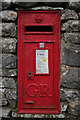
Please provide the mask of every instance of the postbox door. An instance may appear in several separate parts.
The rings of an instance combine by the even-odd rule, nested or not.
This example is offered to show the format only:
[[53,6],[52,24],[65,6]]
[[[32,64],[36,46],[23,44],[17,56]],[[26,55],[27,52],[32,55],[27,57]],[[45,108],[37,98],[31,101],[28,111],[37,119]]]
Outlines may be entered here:
[[54,51],[54,43],[34,43],[36,42],[32,43],[27,42],[25,43],[24,44],[24,108],[36,108],[43,107],[41,108],[49,107],[53,107],[54,105],[54,89],[53,91],[54,81],[53,77],[54,75],[53,71],[54,66],[54,62],[53,58],[54,54],[53,55]]

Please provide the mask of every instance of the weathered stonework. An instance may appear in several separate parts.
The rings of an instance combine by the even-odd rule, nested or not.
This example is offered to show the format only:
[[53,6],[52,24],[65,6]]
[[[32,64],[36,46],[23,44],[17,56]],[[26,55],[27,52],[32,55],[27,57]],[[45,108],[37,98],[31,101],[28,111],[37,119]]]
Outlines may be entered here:
[[10,106],[4,106],[2,110],[2,117],[6,118],[4,117],[9,118],[10,118],[10,114],[11,110]]
[[62,73],[61,78],[61,86],[68,88],[73,88],[80,89],[80,75],[79,74],[80,68],[72,67],[68,68],[70,69],[64,70],[66,71]]
[[2,72],[2,76],[5,77],[16,77],[17,75],[17,70],[15,69],[4,69],[3,67]]
[[79,90],[67,89],[66,90],[67,86],[66,88],[61,88],[61,101],[65,102],[66,100],[66,104],[67,103],[71,102],[70,103],[77,100],[80,100],[80,91]]
[[32,7],[35,7],[39,4],[36,2],[25,2],[25,0],[22,0],[20,5],[20,1],[19,3],[18,0],[12,0],[13,5],[17,8],[22,8],[22,9],[26,8],[24,9]]
[[2,36],[5,37],[16,37],[16,27],[15,23],[2,23]]
[[73,19],[77,20],[78,18],[78,14],[73,10],[66,9],[63,11],[62,12],[61,20],[67,20],[72,19],[73,21]]
[[11,54],[3,54],[2,57],[2,67],[5,68],[14,68],[12,69],[16,68],[16,56]]
[[[80,61],[79,57],[80,51],[80,45],[77,45],[69,43],[65,43],[63,42],[61,46],[61,64],[67,65],[75,67],[78,66],[76,67],[80,66]],[[62,39],[62,41],[63,41],[63,40]]]
[[10,88],[15,89],[16,88],[16,84],[14,78],[6,78],[6,77],[2,79],[2,83],[5,89],[6,88]]
[[5,53],[16,53],[17,40],[14,38],[3,38],[1,39],[2,43],[2,52]]
[[80,12],[78,14],[80,19]]
[[11,0],[1,0],[2,4],[2,9],[5,10],[5,9],[9,9],[11,4]]
[[71,114],[76,115],[80,115],[80,100],[75,100],[77,101],[74,101],[70,103],[69,104],[68,112]]
[[63,38],[64,41],[67,42],[75,43],[76,44],[80,43],[80,33],[64,33]]
[[64,23],[63,24],[61,30],[64,31],[69,32],[73,32],[78,31],[76,32],[80,31],[80,21],[78,20],[70,20]]
[[78,3],[78,1],[76,2],[70,2],[69,5],[69,9],[73,9],[77,11],[80,11],[80,4],[80,0],[79,1]]
[[3,106],[8,105],[8,101],[5,95],[4,94],[4,89],[1,89],[0,87],[0,107]]
[[17,12],[15,12],[11,10],[12,11],[8,10],[4,10],[6,11],[1,11],[0,14],[0,18],[4,21],[16,21],[17,17]]
[[16,89],[5,89],[4,93],[11,107],[11,108],[15,108],[16,106],[16,100],[17,96],[16,95]]
[[[67,3],[65,2],[47,2],[43,0],[43,2],[39,2],[40,0],[36,2],[22,2],[26,0],[24,0],[20,3],[21,2],[16,2],[16,0],[2,0],[2,11],[0,11],[0,37],[2,36],[2,38],[0,38],[0,63],[3,63],[1,64],[0,65],[0,94],[2,94],[2,96],[0,96],[0,109],[2,105],[2,109],[3,107],[2,113],[2,117],[7,118],[17,118],[15,119],[20,118],[20,120],[23,120],[23,118],[64,118],[70,118],[74,118],[77,120],[78,116],[80,116],[80,2],[72,2],[68,1]],[[52,114],[18,114],[17,111],[17,96],[18,98],[17,91],[17,53],[17,26],[17,12],[20,10],[58,10],[56,9],[62,10],[61,13],[61,76],[60,103],[60,114],[56,115]],[[3,22],[1,24],[1,18]]]

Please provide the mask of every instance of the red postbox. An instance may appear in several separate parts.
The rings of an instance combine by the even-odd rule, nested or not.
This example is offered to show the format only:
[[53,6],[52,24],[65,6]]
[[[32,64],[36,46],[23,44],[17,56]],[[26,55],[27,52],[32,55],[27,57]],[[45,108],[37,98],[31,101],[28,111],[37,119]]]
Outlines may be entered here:
[[18,14],[18,113],[37,113],[56,114],[60,113],[60,11],[19,11]]

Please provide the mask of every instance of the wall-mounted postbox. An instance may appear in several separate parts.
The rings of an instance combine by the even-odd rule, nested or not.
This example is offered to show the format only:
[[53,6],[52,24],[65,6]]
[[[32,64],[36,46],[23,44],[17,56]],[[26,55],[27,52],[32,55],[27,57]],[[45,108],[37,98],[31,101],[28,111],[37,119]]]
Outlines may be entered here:
[[58,11],[19,11],[18,14],[18,113],[37,113],[58,114],[60,111],[60,12]]

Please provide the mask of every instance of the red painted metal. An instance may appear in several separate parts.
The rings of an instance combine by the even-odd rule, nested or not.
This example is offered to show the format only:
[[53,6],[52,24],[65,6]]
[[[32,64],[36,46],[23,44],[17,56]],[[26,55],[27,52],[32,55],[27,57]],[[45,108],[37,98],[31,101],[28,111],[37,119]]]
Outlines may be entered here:
[[[60,11],[19,11],[18,14],[18,113],[37,113],[42,114],[40,113],[53,114],[59,114],[60,112]],[[47,73],[36,73],[36,50],[48,50],[48,64],[49,72]],[[38,31],[35,31],[35,27],[36,26],[37,30],[39,26],[50,26],[52,27],[43,27],[49,29],[48,30],[48,31],[44,29],[45,30],[41,30],[42,27],[40,27]],[[34,27],[31,28],[32,30],[27,30],[27,27],[27,26],[34,26]],[[44,43],[44,47],[40,48],[39,43]]]

